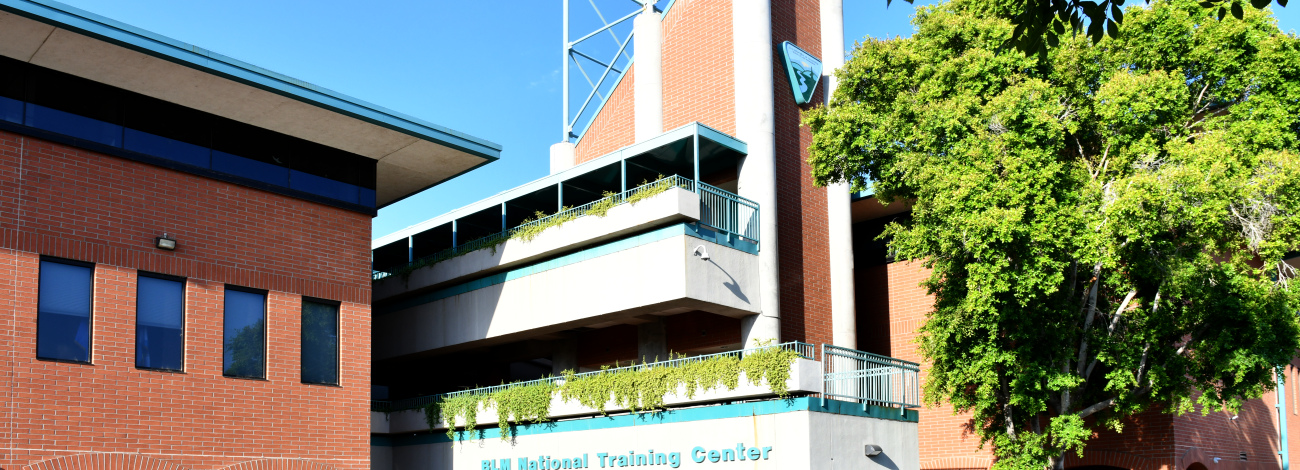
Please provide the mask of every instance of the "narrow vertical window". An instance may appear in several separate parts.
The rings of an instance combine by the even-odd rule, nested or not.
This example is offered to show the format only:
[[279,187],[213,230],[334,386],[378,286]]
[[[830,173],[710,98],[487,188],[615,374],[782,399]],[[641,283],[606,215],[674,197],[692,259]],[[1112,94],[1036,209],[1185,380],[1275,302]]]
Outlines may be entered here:
[[324,384],[339,384],[338,364],[339,303],[309,299],[304,299],[303,305],[302,324],[301,374],[303,383]]
[[266,295],[264,291],[243,290],[227,286],[225,291],[224,314],[224,375],[233,377],[254,378],[265,378],[265,369]]
[[143,368],[179,371],[183,369],[184,343],[183,323],[184,313],[184,281],[181,279],[145,273],[140,273],[138,277],[136,346],[136,366]]
[[39,278],[37,354],[39,358],[89,363],[91,346],[91,319],[93,287],[93,267],[61,261],[41,260]]

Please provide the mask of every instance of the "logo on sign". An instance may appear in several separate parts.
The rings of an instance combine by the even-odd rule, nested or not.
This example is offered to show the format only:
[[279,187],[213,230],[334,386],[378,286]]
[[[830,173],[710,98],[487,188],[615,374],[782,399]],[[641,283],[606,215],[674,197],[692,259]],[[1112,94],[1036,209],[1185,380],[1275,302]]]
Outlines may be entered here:
[[786,68],[796,103],[801,105],[806,104],[811,100],[821,76],[823,68],[820,60],[786,40],[781,44]]

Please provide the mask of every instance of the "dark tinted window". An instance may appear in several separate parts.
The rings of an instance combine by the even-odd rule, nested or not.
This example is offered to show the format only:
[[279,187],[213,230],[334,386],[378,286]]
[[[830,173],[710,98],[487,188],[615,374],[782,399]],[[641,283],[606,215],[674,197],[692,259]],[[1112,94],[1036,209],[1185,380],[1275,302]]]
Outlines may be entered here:
[[224,345],[223,372],[225,376],[255,378],[265,378],[265,341],[266,321],[265,314],[266,294],[232,289],[228,287],[225,291],[224,314]]
[[40,67],[31,67],[27,84],[27,93],[26,100],[31,103],[61,111],[112,124],[121,125],[120,93],[116,88],[96,82]]
[[219,117],[214,117],[212,132],[212,149],[218,151],[269,164],[288,168],[291,162],[287,143],[288,137],[262,128]]
[[24,103],[18,100],[2,96],[0,96],[0,121],[5,121],[20,124],[23,122],[23,117]]
[[83,362],[89,362],[91,346],[91,318],[93,283],[93,268],[54,261],[42,260],[40,264],[38,308],[38,321],[37,356],[41,358]]
[[353,203],[358,203],[359,190],[357,186],[292,169],[290,173],[290,188],[322,196]]
[[26,125],[86,140],[116,147],[120,147],[122,143],[122,126],[103,121],[90,118],[77,114],[30,103],[25,106],[25,116],[24,120]]
[[138,278],[136,348],[136,367],[171,370],[183,370],[183,340],[184,282],[176,280],[151,277],[142,274]]
[[376,161],[362,156],[100,83],[0,56],[0,121],[16,123],[190,165],[345,202],[375,208]]
[[128,128],[124,132],[124,148],[133,151],[205,168],[211,168],[211,152],[209,148]]
[[26,63],[0,55],[0,97],[10,98],[21,101],[25,101],[25,81],[27,73],[30,68]]
[[338,362],[339,304],[329,303],[305,300],[303,304],[301,365],[302,383],[339,384]]
[[289,169],[284,167],[220,151],[212,151],[212,170],[284,187],[289,187]]

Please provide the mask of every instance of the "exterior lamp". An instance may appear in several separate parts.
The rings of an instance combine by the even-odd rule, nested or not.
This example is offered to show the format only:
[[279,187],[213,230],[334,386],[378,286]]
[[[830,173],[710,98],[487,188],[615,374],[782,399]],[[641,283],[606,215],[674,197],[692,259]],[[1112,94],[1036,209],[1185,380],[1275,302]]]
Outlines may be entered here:
[[866,457],[867,456],[877,456],[882,452],[882,448],[878,445],[866,444],[864,447]]
[[170,238],[166,232],[160,237],[156,237],[156,247],[160,249],[171,251],[175,250],[177,246],[177,242],[174,238]]
[[704,245],[698,245],[693,251],[693,255],[699,256],[702,261],[706,261],[710,259],[710,257]]

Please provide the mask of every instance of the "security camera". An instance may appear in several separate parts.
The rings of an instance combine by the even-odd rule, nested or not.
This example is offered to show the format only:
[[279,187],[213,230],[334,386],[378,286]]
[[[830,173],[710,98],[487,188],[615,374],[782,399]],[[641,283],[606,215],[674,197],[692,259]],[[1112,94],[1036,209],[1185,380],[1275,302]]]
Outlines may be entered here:
[[706,261],[710,259],[710,257],[704,245],[698,245],[693,251],[693,255],[699,256],[701,260]]

